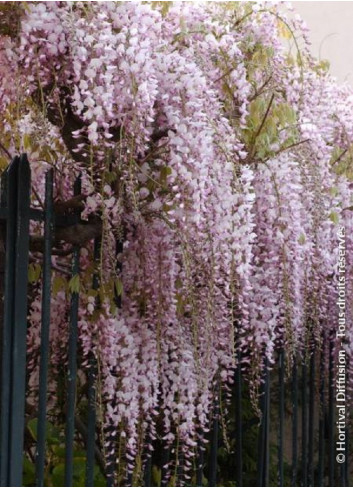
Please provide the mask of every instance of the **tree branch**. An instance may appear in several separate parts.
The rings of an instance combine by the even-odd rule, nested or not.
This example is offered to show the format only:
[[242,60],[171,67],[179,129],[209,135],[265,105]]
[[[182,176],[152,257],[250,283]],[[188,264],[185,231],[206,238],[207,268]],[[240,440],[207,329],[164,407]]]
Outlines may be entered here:
[[346,149],[342,151],[340,155],[332,162],[332,166],[333,166],[340,161],[341,161],[341,160],[347,152],[348,150],[346,147]]
[[265,113],[259,127],[256,132],[253,138],[252,142],[252,146],[251,150],[247,159],[251,159],[255,156],[256,142],[257,138],[258,138],[262,131],[271,109],[272,104],[274,100],[275,95],[273,93],[268,104],[268,105]]
[[73,197],[72,198],[65,201],[61,201],[59,200],[54,203],[54,210],[57,215],[65,215],[73,211],[83,211],[85,207],[84,202],[86,198],[87,197],[81,194]]
[[[60,243],[64,242],[73,246],[83,246],[89,241],[101,236],[103,227],[102,221],[99,216],[91,216],[87,222],[82,222],[72,225],[64,227],[59,226],[55,227],[53,245],[53,254],[61,256],[66,256],[72,252],[72,248],[66,250],[60,249]],[[44,236],[34,235],[36,236],[30,236],[30,251],[43,253],[44,249]]]
[[0,148],[6,155],[11,161],[12,157],[11,155],[4,145],[0,142]]

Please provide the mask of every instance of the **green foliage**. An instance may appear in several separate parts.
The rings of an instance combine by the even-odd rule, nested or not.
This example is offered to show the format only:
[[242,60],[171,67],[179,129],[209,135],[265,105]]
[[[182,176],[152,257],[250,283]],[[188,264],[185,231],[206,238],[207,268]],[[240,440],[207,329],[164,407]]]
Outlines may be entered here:
[[123,285],[121,279],[116,279],[114,285],[115,285],[115,289],[117,296],[121,296],[123,292]]
[[71,293],[79,293],[80,291],[80,276],[77,274],[70,279],[68,286]]
[[299,244],[304,245],[306,241],[306,237],[304,233],[301,233],[298,239]]
[[345,175],[348,179],[353,181],[353,146],[351,146],[347,149],[348,148],[342,148],[337,146],[332,149],[331,160],[331,164],[335,172],[339,175]]
[[[247,385],[243,384],[242,403],[242,438],[243,480],[243,486],[256,486],[258,440],[259,430],[259,420],[255,413],[251,403]],[[218,452],[218,463],[219,467],[218,480],[220,486],[233,487],[236,485],[234,480],[235,478],[236,437],[235,424],[235,404],[233,401],[230,406],[230,412],[228,417],[230,421],[227,434],[229,449],[223,443]]]
[[[65,443],[64,426],[57,427],[47,421],[46,426],[46,440],[47,444],[46,449],[45,481],[44,482],[45,486],[65,487]],[[73,487],[80,487],[85,486],[86,466],[86,453],[77,443],[74,445],[73,460]],[[23,464],[23,480],[24,486],[36,486],[35,475],[35,462],[26,455]],[[35,418],[28,421],[27,426],[27,430],[34,445],[37,440],[37,435],[38,419]],[[106,481],[98,465],[94,465],[94,486],[106,486]]]
[[9,36],[13,38],[16,37],[19,31],[21,18],[26,8],[26,2],[20,1],[8,1],[0,3],[0,35]]
[[161,469],[155,465],[152,466],[151,475],[153,485],[158,486],[162,485],[161,484]]
[[335,224],[337,225],[339,222],[339,214],[338,216],[337,212],[332,211],[329,215],[329,219]]
[[41,275],[41,266],[37,263],[30,263],[28,269],[28,279],[29,283],[34,284],[38,281]]
[[[258,484],[257,476],[258,466],[258,450],[259,430],[260,426],[258,417],[254,411],[254,408],[250,399],[248,383],[243,382],[242,391],[242,450],[243,472],[243,487],[256,487]],[[236,455],[235,404],[233,401],[229,407],[230,411],[228,416],[229,422],[227,425],[227,443],[220,439],[220,444],[218,452],[218,475],[217,473],[218,486],[227,487],[236,487],[235,474]],[[278,445],[277,441],[278,431],[278,418],[276,410],[272,408],[270,423],[270,446],[269,469],[269,485],[272,487],[278,486]],[[291,486],[291,467],[284,455],[284,486]],[[208,486],[208,474],[209,468],[207,464],[204,470],[204,481],[203,486]],[[205,461],[209,460],[209,446],[205,455]]]
[[61,275],[56,275],[53,280],[52,288],[52,292],[55,297],[58,293],[58,292],[63,291],[67,292],[68,288],[68,284],[64,277],[60,276]]
[[[285,102],[276,100],[274,94],[272,97],[264,96],[259,97],[252,101],[250,105],[247,121],[247,126],[243,131],[243,136],[251,155],[256,158],[262,160],[266,160],[272,157],[278,152],[298,142],[298,135],[296,127],[296,116],[295,112],[291,106]],[[287,136],[285,140],[281,142],[280,132],[286,130]]]

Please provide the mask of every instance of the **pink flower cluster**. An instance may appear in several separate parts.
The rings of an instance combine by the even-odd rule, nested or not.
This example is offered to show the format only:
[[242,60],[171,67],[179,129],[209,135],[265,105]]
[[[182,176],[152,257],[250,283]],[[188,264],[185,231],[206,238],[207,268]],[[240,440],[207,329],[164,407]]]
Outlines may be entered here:
[[[299,64],[288,57],[279,24],[306,39],[306,29],[299,20],[291,21],[275,7],[252,2],[243,4],[178,2],[162,6],[136,2],[32,2],[23,17],[20,41],[0,39],[0,106],[5,114],[20,95],[23,112],[15,123],[20,139],[29,134],[39,146],[48,145],[54,157],[57,199],[71,198],[73,178],[80,170],[86,207],[82,217],[100,216],[103,227],[99,273],[99,302],[91,287],[93,268],[91,242],[81,252],[80,353],[82,360],[79,381],[84,386],[88,358],[93,353],[98,364],[99,406],[105,428],[111,430],[105,453],[117,457],[117,447],[123,446],[127,468],[132,472],[139,454],[159,435],[172,450],[171,470],[178,467],[181,452],[187,480],[199,433],[206,433],[219,387],[231,384],[236,363],[235,342],[241,346],[244,371],[255,393],[260,382],[265,358],[272,366],[278,348],[286,348],[289,359],[328,343],[337,319],[337,227],[345,224],[347,239],[347,283],[352,284],[353,263],[352,256],[352,187],[344,172],[335,171],[341,160],[333,161],[335,151],[349,152],[353,141],[353,92],[346,86],[341,87],[317,67],[304,46]],[[51,335],[52,354],[51,403],[55,412],[55,386],[67,355],[68,294],[64,287],[53,297]],[[38,285],[31,306],[28,340],[33,398],[37,387],[41,292]],[[39,149],[28,149],[37,193],[43,197],[45,169]],[[352,308],[349,303],[346,349],[353,359]],[[53,258],[56,277],[69,265],[68,258]],[[21,85],[16,92],[11,83],[11,63],[16,64]],[[121,308],[113,304],[118,282],[122,296]],[[253,103],[261,99],[264,105],[253,115]],[[117,241],[124,244],[117,257]],[[72,132],[67,134],[68,120],[72,122]],[[13,137],[11,150],[18,149]]]

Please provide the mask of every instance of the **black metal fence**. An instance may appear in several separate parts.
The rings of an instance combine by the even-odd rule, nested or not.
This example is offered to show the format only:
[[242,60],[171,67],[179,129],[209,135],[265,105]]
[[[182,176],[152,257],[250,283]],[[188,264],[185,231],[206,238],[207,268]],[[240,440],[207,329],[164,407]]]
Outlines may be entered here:
[[[179,467],[179,481],[186,485],[215,486],[225,481],[226,476],[231,485],[277,486],[349,486],[352,481],[349,467],[350,455],[349,435],[350,415],[346,416],[346,439],[345,462],[337,463],[337,438],[335,400],[335,367],[332,352],[314,352],[307,361],[297,358],[289,375],[285,370],[285,351],[278,351],[278,365],[265,369],[260,401],[261,423],[249,406],[248,390],[240,369],[236,369],[231,411],[232,421],[228,429],[231,442],[227,451],[219,404],[215,406],[213,424],[207,447],[199,446],[196,451],[195,473],[191,484],[183,480],[183,466]],[[79,212],[66,218],[55,215],[53,201],[53,170],[48,171],[46,177],[44,210],[31,208],[31,171],[26,155],[16,156],[1,177],[0,240],[3,244],[0,254],[0,288],[3,295],[0,312],[2,322],[1,347],[1,365],[0,486],[23,486],[23,469],[25,462],[24,444],[26,401],[26,348],[30,220],[43,222],[42,304],[39,384],[35,462],[35,486],[45,486],[45,471],[47,463],[47,386],[50,351],[49,344],[52,256],[55,226],[65,226],[80,221]],[[94,358],[88,368],[87,411],[86,419],[78,426],[75,414],[78,364],[78,320],[79,292],[71,292],[66,383],[65,446],[63,486],[72,487],[74,474],[74,445],[78,429],[85,448],[85,486],[93,486],[96,463],[100,466],[108,486],[114,486],[114,463],[106,467],[97,450],[96,378]],[[145,459],[144,486],[157,485],[152,469],[154,465],[162,473],[159,485],[168,485],[163,475],[170,456],[170,450],[163,447]],[[72,249],[72,277],[79,275],[79,246]],[[99,258],[100,240],[96,237],[94,245],[94,260]],[[78,178],[73,189],[74,196],[80,194],[80,182]],[[93,273],[92,288],[98,288],[98,277]],[[127,475],[124,485],[131,485],[131,477]]]

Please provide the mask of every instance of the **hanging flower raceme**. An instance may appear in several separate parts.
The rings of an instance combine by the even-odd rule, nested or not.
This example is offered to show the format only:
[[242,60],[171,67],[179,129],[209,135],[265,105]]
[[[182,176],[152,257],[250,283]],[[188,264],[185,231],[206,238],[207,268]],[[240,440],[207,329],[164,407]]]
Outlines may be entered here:
[[[165,482],[185,483],[189,477],[196,444],[202,445],[222,389],[229,389],[240,350],[244,373],[251,381],[254,405],[264,366],[273,367],[278,349],[286,349],[289,364],[297,354],[306,358],[315,349],[326,351],[338,316],[337,295],[337,228],[346,226],[346,255],[353,253],[350,235],[352,198],[350,157],[353,138],[353,93],[347,86],[341,87],[308,55],[306,27],[298,20],[292,20],[276,6],[256,3],[209,2],[201,5],[190,2],[163,3],[115,2],[33,2],[23,11],[18,33],[0,37],[0,108],[4,118],[0,123],[7,149],[12,153],[27,150],[32,166],[33,188],[32,204],[38,209],[43,205],[45,172],[54,167],[56,213],[71,203],[74,180],[80,174],[81,192],[68,214],[79,211],[87,229],[95,231],[80,247],[80,278],[70,276],[70,235],[56,243],[53,255],[53,295],[51,328],[50,415],[54,419],[63,401],[55,395],[66,366],[70,293],[80,288],[78,389],[84,398],[89,370],[95,362],[100,430],[107,463],[112,469],[116,463],[139,483],[145,458],[160,443],[172,453]],[[38,386],[39,338],[41,315],[41,286],[36,278],[31,289],[28,341],[31,403],[35,406]],[[346,353],[352,357],[352,310],[348,303]],[[305,45],[293,58],[287,51],[286,38],[295,36],[295,46]],[[35,249],[30,258],[37,279],[41,254]],[[347,295],[351,288],[352,260],[347,260]],[[39,224],[32,224],[31,234],[41,235]],[[16,65],[16,87],[12,82],[12,67]],[[174,479],[183,470],[181,481]]]

